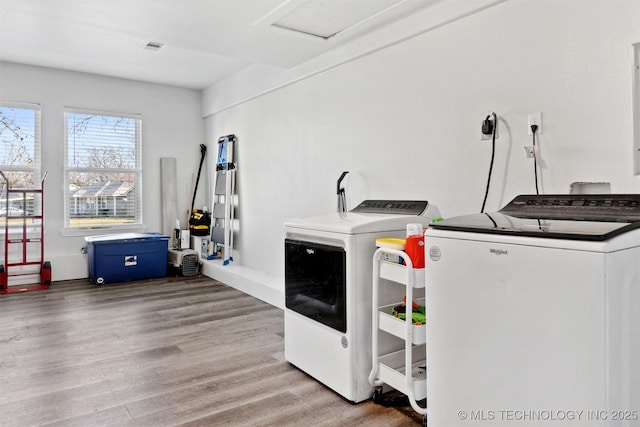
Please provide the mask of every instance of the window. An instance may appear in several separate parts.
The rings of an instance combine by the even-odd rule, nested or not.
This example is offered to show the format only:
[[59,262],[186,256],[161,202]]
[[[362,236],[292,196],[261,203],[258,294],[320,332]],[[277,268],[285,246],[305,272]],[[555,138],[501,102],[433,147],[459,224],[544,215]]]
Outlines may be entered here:
[[72,109],[65,109],[65,229],[72,230],[109,228],[138,227],[142,225],[141,192],[141,119],[140,115],[118,114]]
[[28,215],[40,215],[40,200],[34,200],[34,195],[30,193],[27,197],[17,193],[6,193],[7,181],[10,189],[41,189],[40,123],[40,107],[36,105],[0,101],[0,169],[8,181],[0,177],[0,186],[2,190],[0,200],[0,215],[15,216],[21,216],[25,210]]

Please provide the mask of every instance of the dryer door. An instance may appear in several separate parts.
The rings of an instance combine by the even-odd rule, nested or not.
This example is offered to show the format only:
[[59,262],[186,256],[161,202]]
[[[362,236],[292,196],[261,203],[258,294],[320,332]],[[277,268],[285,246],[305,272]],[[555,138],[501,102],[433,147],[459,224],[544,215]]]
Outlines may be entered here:
[[287,308],[341,332],[346,332],[346,250],[341,247],[290,239],[285,239],[285,304]]

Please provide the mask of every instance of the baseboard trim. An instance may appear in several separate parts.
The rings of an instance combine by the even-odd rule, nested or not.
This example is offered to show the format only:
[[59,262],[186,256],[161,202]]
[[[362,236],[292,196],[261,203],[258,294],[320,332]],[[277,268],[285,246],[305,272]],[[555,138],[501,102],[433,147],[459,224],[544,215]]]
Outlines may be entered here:
[[281,309],[284,309],[284,292],[278,288],[284,289],[283,285],[279,284],[270,276],[259,271],[230,263],[224,266],[221,260],[203,260],[201,270],[202,274],[219,281],[227,285]]

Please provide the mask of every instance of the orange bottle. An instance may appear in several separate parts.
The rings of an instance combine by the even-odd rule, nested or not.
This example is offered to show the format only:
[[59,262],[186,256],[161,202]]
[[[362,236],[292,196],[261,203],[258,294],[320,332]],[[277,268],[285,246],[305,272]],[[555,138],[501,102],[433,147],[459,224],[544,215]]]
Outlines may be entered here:
[[425,268],[425,252],[424,233],[421,224],[407,224],[407,234],[405,246],[405,251],[411,260],[414,268]]

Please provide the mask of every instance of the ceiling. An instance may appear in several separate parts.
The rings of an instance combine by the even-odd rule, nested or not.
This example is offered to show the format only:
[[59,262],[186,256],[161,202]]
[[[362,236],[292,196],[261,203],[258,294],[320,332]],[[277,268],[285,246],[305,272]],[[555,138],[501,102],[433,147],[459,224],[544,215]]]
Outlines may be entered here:
[[[0,60],[4,61],[70,70],[198,89],[205,88],[252,64],[258,64],[285,69],[294,67],[441,0],[0,0]],[[149,43],[155,44],[155,48],[148,48]]]

